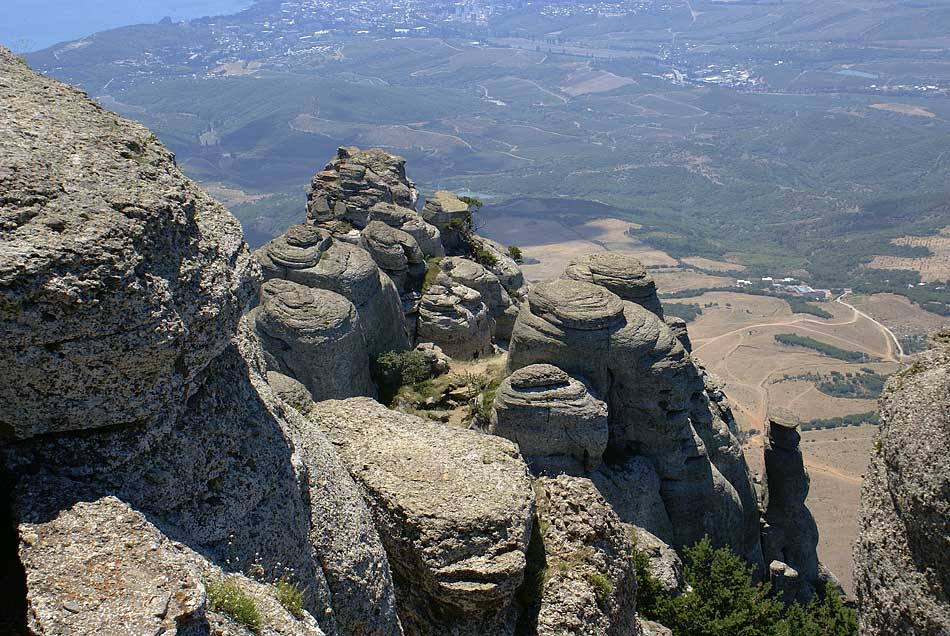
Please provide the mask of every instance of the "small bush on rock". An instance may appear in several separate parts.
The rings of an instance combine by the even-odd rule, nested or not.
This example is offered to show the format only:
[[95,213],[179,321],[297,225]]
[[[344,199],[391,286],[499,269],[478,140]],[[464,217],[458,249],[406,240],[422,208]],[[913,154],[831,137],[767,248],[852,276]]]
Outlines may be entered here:
[[519,247],[511,245],[507,248],[508,254],[513,260],[519,263],[523,262],[523,255],[522,251]]
[[381,402],[389,405],[401,387],[424,382],[430,377],[430,369],[425,357],[420,351],[411,351],[401,352],[391,351],[379,355],[373,362],[371,368],[371,376],[379,389]]
[[258,633],[262,627],[263,619],[255,600],[233,581],[224,578],[206,582],[205,585],[211,610],[228,616],[249,629],[254,633]]
[[276,596],[281,605],[289,612],[295,616],[300,616],[303,612],[303,592],[296,584],[292,583],[285,579],[279,579],[274,584]]

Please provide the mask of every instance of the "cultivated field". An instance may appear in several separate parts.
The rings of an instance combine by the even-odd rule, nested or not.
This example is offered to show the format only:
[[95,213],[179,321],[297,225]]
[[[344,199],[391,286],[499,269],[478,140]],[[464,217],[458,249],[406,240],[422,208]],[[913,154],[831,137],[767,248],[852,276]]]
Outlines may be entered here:
[[920,273],[922,282],[939,282],[950,281],[950,228],[945,228],[938,236],[920,237],[910,236],[894,239],[892,243],[903,246],[927,248],[933,255],[921,258],[905,258],[890,256],[877,256],[867,267],[881,269],[912,270]]

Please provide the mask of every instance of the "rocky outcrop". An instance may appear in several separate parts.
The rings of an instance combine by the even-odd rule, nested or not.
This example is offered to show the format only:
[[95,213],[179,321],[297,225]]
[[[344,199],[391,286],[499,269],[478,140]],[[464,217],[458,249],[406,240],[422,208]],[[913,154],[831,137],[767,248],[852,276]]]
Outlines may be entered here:
[[[106,112],[81,93],[34,74],[8,53],[0,50],[0,170],[4,194],[0,202],[0,329],[4,379],[0,418],[9,434],[0,449],[4,471],[16,480],[9,497],[14,521],[24,530],[56,520],[80,503],[116,496],[172,540],[181,543],[223,570],[245,571],[251,564],[268,579],[292,573],[305,591],[304,606],[329,634],[400,635],[388,562],[362,497],[325,436],[309,429],[297,413],[275,398],[264,379],[263,354],[250,326],[238,318],[254,294],[260,275],[235,219],[179,173],[172,156],[145,129]],[[91,612],[83,633],[110,633],[115,618]],[[124,619],[152,625],[147,604],[129,607]],[[112,591],[93,587],[82,603],[110,605]],[[30,561],[26,577],[51,575],[38,561]],[[106,536],[115,520],[104,517],[94,536]],[[88,550],[92,541],[70,544]],[[182,579],[171,569],[169,581]]]
[[799,445],[800,437],[796,423],[773,418],[767,428],[767,443],[764,448],[765,460],[765,471],[763,489],[763,518],[762,541],[763,553],[772,573],[776,573],[783,581],[775,580],[776,587],[785,589],[792,587],[799,600],[807,602],[814,593],[819,577],[819,567],[817,554],[818,530],[813,517],[805,505],[810,482]]
[[426,269],[425,256],[414,238],[404,231],[391,227],[380,221],[370,221],[361,233],[358,245],[369,253],[378,266],[391,278],[399,290],[404,290],[408,279],[413,278],[420,280],[425,275]]
[[[514,370],[536,363],[549,363],[589,382],[595,394],[604,396],[608,406],[610,437],[607,452],[617,464],[637,455],[649,459],[660,479],[660,495],[670,522],[668,535],[660,528],[648,528],[672,546],[691,545],[707,534],[719,545],[730,545],[762,569],[762,559],[758,536],[754,529],[759,515],[741,453],[734,437],[716,435],[712,416],[701,411],[710,409],[702,375],[682,345],[658,315],[631,301],[625,301],[605,287],[571,279],[561,279],[533,287],[517,321],[511,341],[509,367]],[[735,477],[745,496],[730,481],[712,459],[719,457],[739,458],[740,474]],[[704,435],[717,444],[716,449],[707,449]]]
[[487,269],[497,277],[506,290],[521,297],[525,290],[525,283],[523,273],[519,265],[508,253],[507,249],[499,243],[477,235],[476,240],[483,254],[481,259]]
[[494,321],[493,339],[505,345],[509,342],[513,328],[519,312],[518,307],[514,302],[506,289],[495,275],[489,271],[482,265],[471,260],[459,257],[449,257],[442,260],[440,264],[443,272],[454,282],[478,291],[487,306]]
[[426,222],[421,215],[412,209],[386,203],[379,203],[370,208],[369,221],[379,221],[394,228],[402,230],[414,238],[426,257],[439,257],[444,256],[444,247],[441,240],[441,234],[438,228],[431,224]]
[[263,246],[257,253],[265,278],[287,280],[309,287],[328,290],[343,296],[355,305],[364,331],[370,356],[374,356],[388,351],[404,351],[410,347],[402,317],[402,308],[397,289],[391,280],[379,270],[369,253],[360,248],[334,239],[329,232],[311,225],[293,225],[282,235]]
[[437,191],[431,198],[427,199],[424,205],[422,215],[425,221],[435,226],[443,233],[447,230],[457,230],[468,224],[471,219],[470,206],[458,198],[454,193],[446,191]]
[[514,617],[513,597],[524,576],[534,499],[527,470],[514,445],[506,440],[472,431],[454,430],[420,418],[392,411],[368,399],[320,402],[307,415],[332,439],[355,480],[360,484],[386,546],[399,588],[400,614],[410,634],[511,634]]
[[372,396],[376,393],[369,374],[370,361],[366,342],[356,309],[346,298],[334,292],[308,287],[280,279],[271,279],[261,287],[261,305],[252,312],[253,319],[264,348],[269,369],[297,379],[306,387],[312,400],[339,399],[358,396]]
[[168,539],[141,514],[112,496],[89,502],[79,502],[52,518],[26,521],[21,526],[20,556],[28,574],[29,628],[38,636],[65,634],[107,634],[135,636],[146,633],[169,634],[246,634],[244,625],[211,602],[206,588],[225,581],[229,590],[239,590],[252,600],[262,633],[286,636],[324,636],[315,619],[305,611],[295,615],[280,605],[274,587],[256,582],[238,574],[227,575],[188,547]]
[[419,305],[416,338],[420,342],[431,342],[437,345],[450,357],[465,360],[478,358],[490,354],[493,350],[491,339],[493,321],[481,296],[476,290],[453,282],[442,275],[424,294]]
[[604,287],[623,299],[640,305],[662,318],[663,314],[661,304],[657,296],[655,283],[639,260],[632,256],[621,252],[603,252],[585,256],[570,262],[563,275],[564,278],[592,283]]
[[683,563],[675,550],[663,541],[645,529],[636,526],[628,525],[628,533],[635,542],[635,548],[649,558],[649,567],[650,573],[668,594],[675,594],[682,590],[683,584]]
[[938,348],[919,357],[912,366],[891,379],[880,401],[881,424],[862,491],[858,541],[854,553],[856,590],[860,611],[861,633],[865,636],[882,636],[894,634],[950,634],[950,474],[946,458],[950,455],[950,347],[948,334],[938,339]]
[[414,209],[418,196],[414,183],[406,177],[405,160],[379,149],[362,150],[351,147],[341,147],[333,160],[320,172],[313,177],[307,192],[307,218],[314,222],[345,221],[360,229],[367,224],[370,209],[378,203],[392,204],[405,208]]
[[583,383],[551,365],[532,365],[520,369],[504,380],[498,388],[493,406],[489,432],[509,439],[517,443],[522,454],[530,460],[535,459],[543,465],[546,458],[567,456],[575,458],[589,470],[594,470],[600,465],[608,440],[607,406],[591,395]]
[[636,595],[637,585],[632,556],[633,547],[624,526],[588,479],[561,475],[555,478],[540,477],[536,482],[538,519],[541,525],[547,576],[542,588],[537,623],[537,636],[631,636],[639,633],[636,611]]

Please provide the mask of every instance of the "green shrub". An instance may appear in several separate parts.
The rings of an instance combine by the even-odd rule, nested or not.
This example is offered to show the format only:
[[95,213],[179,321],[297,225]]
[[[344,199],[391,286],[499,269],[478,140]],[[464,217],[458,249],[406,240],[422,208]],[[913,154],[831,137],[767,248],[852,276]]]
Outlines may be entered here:
[[687,322],[692,322],[699,316],[703,314],[703,309],[697,304],[669,303],[663,305],[663,310],[665,315],[681,318]]
[[522,251],[519,247],[511,245],[507,247],[508,254],[513,260],[519,263],[523,261],[523,255]]
[[401,387],[424,382],[430,377],[430,369],[425,357],[420,351],[409,351],[401,352],[391,351],[378,355],[371,364],[371,375],[380,392],[380,401],[389,406]]
[[614,590],[614,585],[607,577],[599,573],[591,573],[586,576],[587,582],[591,585],[598,603],[603,603],[607,601]]
[[473,208],[479,209],[483,207],[483,202],[476,198],[467,196],[462,196],[458,199],[470,207],[475,207]]
[[485,248],[482,244],[476,245],[475,254],[476,261],[486,267],[492,267],[497,265],[498,260],[494,253]]
[[233,581],[223,578],[212,581],[206,581],[205,585],[211,610],[228,616],[257,634],[262,627],[263,619],[255,600]]
[[773,339],[778,343],[790,346],[797,346],[810,349],[818,352],[824,355],[848,362],[866,362],[871,360],[870,356],[863,352],[847,350],[828,344],[810,337],[797,335],[797,334],[786,333],[784,334],[776,334]]
[[458,218],[453,218],[449,220],[447,225],[449,229],[459,232],[461,232],[468,229],[468,225],[464,219]]
[[444,257],[431,257],[426,260],[427,266],[427,270],[423,281],[421,290],[423,294],[435,283],[436,279],[441,271],[441,263]]
[[274,584],[276,596],[281,605],[289,612],[295,616],[300,616],[303,612],[303,592],[296,583],[292,583],[285,579],[279,579]]

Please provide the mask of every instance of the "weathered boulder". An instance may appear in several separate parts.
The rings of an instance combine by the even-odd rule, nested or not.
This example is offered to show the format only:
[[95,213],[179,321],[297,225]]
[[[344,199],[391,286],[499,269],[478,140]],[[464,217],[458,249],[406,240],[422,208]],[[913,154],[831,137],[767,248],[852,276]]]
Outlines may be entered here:
[[492,240],[476,235],[476,240],[481,250],[488,255],[485,267],[498,278],[501,283],[508,291],[518,295],[523,295],[525,285],[523,273],[517,262],[508,254],[508,250],[502,245]]
[[561,475],[555,478],[541,477],[536,480],[537,510],[548,576],[543,583],[537,620],[537,636],[625,636],[637,634],[636,597],[637,585],[632,554],[633,547],[624,526],[588,479]]
[[264,347],[268,368],[296,379],[306,386],[313,400],[338,399],[359,396],[374,396],[375,390],[369,373],[370,361],[367,346],[356,309],[353,304],[340,294],[322,289],[312,288],[281,279],[271,279],[261,287],[261,305],[252,312],[256,329]]
[[431,342],[424,342],[417,344],[414,350],[422,356],[428,368],[430,377],[435,377],[449,372],[450,366],[451,358],[444,354],[440,347]]
[[313,178],[307,192],[307,214],[310,221],[321,222],[340,220],[345,221],[359,228],[365,227],[371,208],[378,203],[388,203],[411,209],[415,207],[418,196],[414,183],[406,177],[405,160],[379,149],[361,150],[354,147],[340,147],[336,158],[329,162],[323,171],[317,173]]
[[665,316],[664,321],[674,335],[688,352],[692,352],[692,344],[688,332],[687,324],[685,320],[681,318],[673,316]]
[[427,268],[424,255],[414,238],[404,231],[392,227],[380,221],[370,221],[362,231],[358,245],[369,253],[378,266],[392,279],[398,289],[403,290],[409,277],[422,278],[425,274]]
[[617,294],[621,299],[639,304],[662,318],[663,314],[661,304],[657,296],[655,283],[640,261],[631,255],[620,252],[602,252],[581,257],[572,261],[567,267],[563,275],[565,278],[587,282],[602,286]]
[[212,606],[206,588],[222,581],[251,598],[265,633],[286,636],[324,636],[317,623],[306,610],[295,616],[281,606],[272,587],[236,574],[226,575],[193,550],[166,537],[141,514],[114,497],[105,497],[91,502],[79,502],[51,518],[38,519],[21,524],[20,556],[27,573],[30,630],[38,636],[77,634],[101,634],[137,636],[146,633],[217,634],[244,633],[244,625]]
[[649,572],[663,588],[668,593],[675,594],[681,591],[683,586],[683,563],[675,550],[656,536],[643,528],[631,525],[627,525],[628,534],[635,542],[635,548],[646,555],[649,560]]
[[441,234],[438,228],[427,222],[415,210],[388,203],[379,203],[370,208],[369,221],[380,221],[390,226],[401,230],[413,237],[426,257],[439,257],[444,256],[445,252],[441,239]]
[[314,401],[311,393],[302,383],[291,377],[275,371],[268,371],[266,375],[267,382],[276,396],[289,405],[299,410],[302,408],[308,408],[310,403]]
[[[800,435],[797,429],[797,422],[789,422],[779,419],[771,419],[767,428],[767,442],[764,448],[765,460],[765,474],[763,478],[763,512],[762,546],[764,557],[767,563],[779,562],[787,569],[781,574],[787,579],[797,579],[797,592],[800,601],[808,601],[814,593],[819,577],[819,566],[817,553],[818,531],[814,518],[805,505],[810,482],[799,445]],[[789,584],[787,580],[782,585],[787,588]],[[789,570],[795,571],[794,577]],[[770,567],[773,574],[776,570]]]
[[266,279],[284,279],[306,286],[335,292],[345,297],[355,305],[363,327],[370,355],[374,356],[391,350],[402,351],[409,349],[409,341],[402,318],[402,309],[398,291],[393,283],[377,266],[367,251],[334,239],[323,229],[309,225],[293,225],[282,235],[263,246],[256,252]]
[[860,612],[861,633],[866,636],[882,636],[894,634],[950,634],[950,471],[947,461],[950,451],[950,346],[950,333],[937,338],[938,348],[919,357],[910,368],[894,376],[889,382],[880,401],[881,424],[862,491],[858,541],[854,553],[856,590]]
[[172,156],[146,128],[105,111],[72,88],[37,77],[4,49],[0,54],[0,286],[0,437],[28,438],[34,435],[149,421],[179,399],[188,384],[226,347],[245,305],[252,298],[258,271],[234,218],[179,171]]
[[590,394],[585,384],[551,365],[532,365],[517,370],[502,382],[497,391],[493,406],[489,432],[516,442],[521,452],[528,460],[553,456],[573,457],[582,462],[587,470],[594,470],[600,465],[608,440],[607,405]]
[[442,260],[440,264],[443,272],[454,282],[478,291],[488,308],[495,323],[493,335],[496,341],[506,344],[510,339],[512,330],[519,311],[518,307],[512,300],[508,292],[497,277],[477,262],[459,257],[449,257]]
[[[292,572],[304,591],[304,604],[328,634],[401,635],[387,559],[362,497],[324,435],[308,431],[298,414],[274,396],[264,379],[263,353],[250,325],[237,319],[256,289],[257,269],[241,236],[239,224],[177,171],[172,156],[141,127],[105,112],[79,92],[35,74],[5,50],[0,50],[0,179],[3,183],[0,251],[3,275],[0,332],[20,352],[10,357],[4,347],[4,372],[26,384],[2,397],[0,422],[34,422],[0,444],[3,474],[15,476],[15,485],[3,498],[15,523],[24,528],[62,518],[77,504],[115,495],[144,516],[170,539],[187,546],[216,566],[242,571],[252,565],[268,580]],[[88,607],[110,607],[114,590],[91,587]],[[47,546],[53,552],[91,551],[94,540]],[[95,538],[122,534],[108,517],[96,525]],[[71,341],[46,341],[41,355],[27,339],[57,333]],[[25,576],[60,575],[33,560]],[[43,211],[62,197],[56,220]],[[44,425],[46,413],[57,418],[55,426]],[[32,307],[16,308],[23,298],[31,298]],[[168,581],[182,579],[173,568]],[[111,633],[91,628],[80,633]]]
[[435,226],[443,233],[447,230],[460,228],[462,224],[468,224],[471,218],[470,206],[458,198],[454,193],[446,191],[437,191],[431,198],[427,199],[424,205],[422,215],[425,221]]
[[513,595],[523,580],[534,502],[528,471],[512,442],[472,431],[454,430],[426,420],[386,409],[372,400],[357,398],[345,401],[330,401],[317,404],[307,416],[331,438],[354,478],[362,488],[384,542],[399,590],[400,614],[409,634],[511,634]]
[[484,302],[478,292],[463,285],[455,284],[440,275],[437,284],[432,285],[423,296],[419,305],[416,337],[417,341],[435,343],[450,357],[458,359],[473,359],[489,354],[493,351],[491,339],[493,321]]

